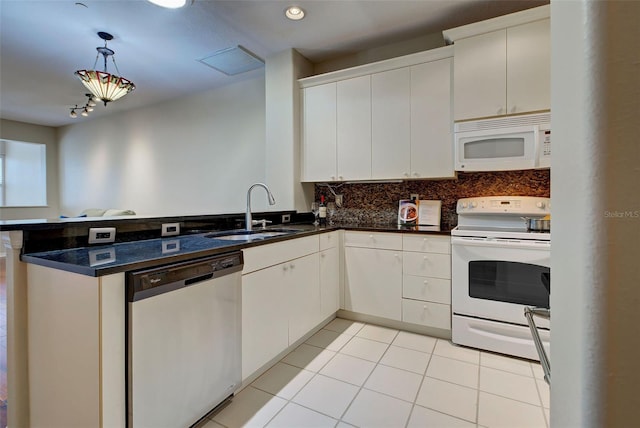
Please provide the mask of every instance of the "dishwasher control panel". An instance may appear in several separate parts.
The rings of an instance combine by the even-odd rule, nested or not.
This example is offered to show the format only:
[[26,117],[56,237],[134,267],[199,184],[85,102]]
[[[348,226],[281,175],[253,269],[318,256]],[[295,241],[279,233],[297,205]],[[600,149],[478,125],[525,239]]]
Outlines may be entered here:
[[242,252],[239,251],[222,255],[162,266],[136,271],[128,272],[126,276],[127,300],[132,302],[189,286],[200,282],[241,271],[243,266]]

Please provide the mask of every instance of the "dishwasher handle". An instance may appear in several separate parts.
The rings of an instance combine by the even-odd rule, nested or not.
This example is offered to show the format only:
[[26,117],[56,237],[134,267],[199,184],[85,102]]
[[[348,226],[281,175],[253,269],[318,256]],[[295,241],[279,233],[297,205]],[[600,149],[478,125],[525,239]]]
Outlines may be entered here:
[[217,256],[157,267],[149,269],[127,273],[126,288],[128,302],[133,302],[174,291],[183,288],[205,281],[241,271],[243,266],[242,252],[234,252]]

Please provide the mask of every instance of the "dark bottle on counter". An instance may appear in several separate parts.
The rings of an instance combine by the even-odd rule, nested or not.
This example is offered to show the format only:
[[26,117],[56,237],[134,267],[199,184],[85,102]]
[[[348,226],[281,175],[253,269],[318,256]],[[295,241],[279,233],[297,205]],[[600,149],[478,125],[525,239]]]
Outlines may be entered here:
[[324,227],[327,223],[327,208],[325,203],[325,199],[324,195],[320,195],[319,216],[319,224]]

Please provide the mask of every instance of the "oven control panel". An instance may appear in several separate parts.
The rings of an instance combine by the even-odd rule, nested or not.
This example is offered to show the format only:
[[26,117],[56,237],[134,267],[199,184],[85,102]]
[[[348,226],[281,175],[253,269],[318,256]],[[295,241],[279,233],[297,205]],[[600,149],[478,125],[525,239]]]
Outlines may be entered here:
[[456,213],[464,215],[479,214],[502,214],[542,216],[550,214],[551,206],[551,202],[550,198],[538,197],[512,196],[495,196],[491,197],[483,197],[465,198],[458,200]]

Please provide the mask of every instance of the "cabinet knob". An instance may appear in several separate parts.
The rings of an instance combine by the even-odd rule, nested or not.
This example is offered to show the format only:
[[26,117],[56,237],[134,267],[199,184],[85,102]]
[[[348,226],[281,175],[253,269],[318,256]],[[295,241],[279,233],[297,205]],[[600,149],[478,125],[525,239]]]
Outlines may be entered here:
[[405,172],[403,173],[404,177],[408,177],[411,175],[409,173]]
[[427,238],[423,238],[423,241],[426,242],[427,240]]
[[424,285],[428,285],[428,281],[426,280],[423,281]]
[[336,177],[337,176],[332,176],[330,177],[332,181],[335,181]]
[[399,258],[399,255],[398,254],[394,254],[395,257],[398,258]]
[[343,180],[344,179],[343,176],[340,175],[338,178],[340,179],[338,180]]
[[429,257],[425,256],[424,255],[423,260],[427,261],[425,260],[428,260],[428,258]]
[[370,233],[369,238],[373,239],[373,235],[371,234]]
[[290,269],[294,269],[295,268],[295,264],[291,263],[290,265]]
[[288,270],[288,266],[287,265],[283,265],[283,270],[286,271]]
[[416,172],[415,171],[413,175],[416,177],[419,177],[420,175],[420,174]]
[[423,305],[423,309],[426,310],[427,310],[427,306],[425,305]]

